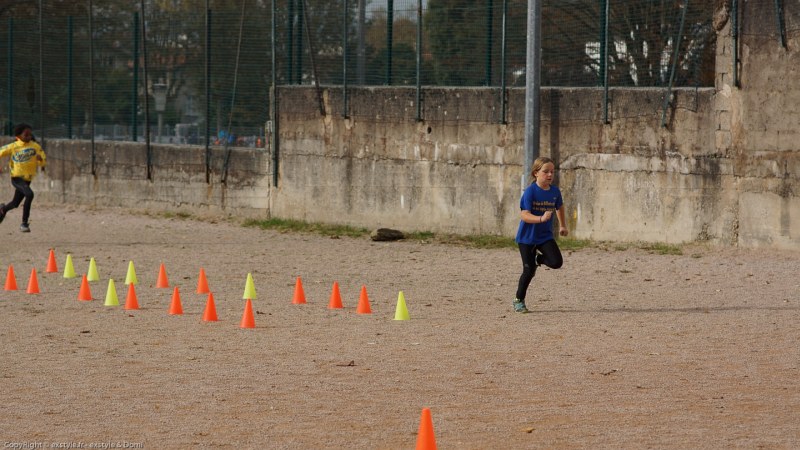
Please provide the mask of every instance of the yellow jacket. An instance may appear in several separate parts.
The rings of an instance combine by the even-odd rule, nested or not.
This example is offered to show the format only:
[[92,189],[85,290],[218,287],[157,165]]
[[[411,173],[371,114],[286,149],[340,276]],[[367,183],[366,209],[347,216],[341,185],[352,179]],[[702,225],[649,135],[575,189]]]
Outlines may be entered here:
[[30,141],[26,143],[18,139],[16,141],[0,148],[0,158],[10,156],[9,165],[12,177],[19,177],[29,181],[36,175],[38,166],[44,167],[46,164],[46,156],[40,145],[34,141]]

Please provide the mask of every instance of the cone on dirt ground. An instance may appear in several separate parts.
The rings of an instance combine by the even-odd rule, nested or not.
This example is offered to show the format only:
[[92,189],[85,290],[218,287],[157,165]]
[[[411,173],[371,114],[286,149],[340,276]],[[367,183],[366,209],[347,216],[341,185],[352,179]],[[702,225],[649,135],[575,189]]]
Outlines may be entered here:
[[251,299],[247,299],[246,302],[244,312],[241,321],[240,328],[255,328],[255,324],[253,312]]
[[33,268],[29,280],[27,290],[27,294],[36,294],[40,293],[37,276],[35,267]]
[[90,260],[89,267],[87,273],[87,280],[90,282],[95,281],[99,281],[100,279],[96,263],[95,258],[92,257]]
[[128,284],[128,291],[124,308],[126,310],[138,310],[139,308],[138,300],[136,295],[135,288],[133,283]]
[[339,309],[343,308],[341,296],[338,282],[334,281],[330,298],[328,308],[331,309]]
[[125,281],[125,284],[138,284],[138,281],[136,276],[135,269],[133,261],[130,261],[129,263]]
[[206,276],[204,269],[200,268],[196,293],[201,294],[205,294],[210,293]]
[[54,250],[50,248],[49,255],[46,270],[47,273],[56,273],[59,271],[58,270],[55,258]]
[[416,450],[436,450],[437,446],[436,445],[435,436],[431,414],[429,408],[423,408],[420,419],[417,437]]
[[74,267],[71,254],[68,254],[66,258],[65,266],[64,270],[63,277],[68,279],[77,277]]
[[408,320],[410,319],[405,300],[404,296],[403,291],[399,291],[398,298],[394,320]]
[[172,299],[169,311],[169,315],[182,315],[183,313],[181,301],[180,299],[179,288],[176,286],[173,291]]
[[113,279],[109,279],[106,297],[105,299],[104,306],[118,306],[119,304],[118,298],[116,290],[114,281]]
[[366,286],[362,285],[358,304],[356,312],[359,314],[371,314],[371,309],[367,293]]
[[246,284],[243,296],[243,299],[251,300],[256,298],[256,290],[255,290],[253,278],[251,273],[247,274]]
[[17,286],[16,279],[14,272],[13,265],[9,265],[7,276],[5,284],[5,290],[9,291],[18,290]]
[[156,288],[168,288],[169,284],[165,268],[165,266],[162,262],[160,265],[156,286]]
[[81,285],[78,296],[78,300],[85,301],[92,301],[92,296],[89,285],[86,275],[83,275]]
[[306,300],[302,283],[300,275],[296,280],[296,284],[292,304],[306,304]]
[[214,300],[213,293],[209,293],[208,298],[203,317],[202,321],[218,321]]

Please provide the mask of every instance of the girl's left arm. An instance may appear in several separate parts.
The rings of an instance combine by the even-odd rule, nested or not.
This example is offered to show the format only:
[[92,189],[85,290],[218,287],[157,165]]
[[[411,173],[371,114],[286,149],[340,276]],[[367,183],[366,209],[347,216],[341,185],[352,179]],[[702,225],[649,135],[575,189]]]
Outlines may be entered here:
[[559,234],[562,236],[567,236],[569,233],[566,223],[564,208],[563,204],[557,209],[556,213],[559,223]]

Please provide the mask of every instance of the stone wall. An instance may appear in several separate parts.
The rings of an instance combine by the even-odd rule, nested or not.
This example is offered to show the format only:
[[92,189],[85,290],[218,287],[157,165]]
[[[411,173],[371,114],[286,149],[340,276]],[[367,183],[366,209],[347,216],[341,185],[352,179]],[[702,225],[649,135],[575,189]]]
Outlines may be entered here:
[[[83,141],[46,141],[50,167],[34,183],[38,201],[252,217],[277,217],[360,226],[457,233],[514,235],[519,219],[519,196],[522,190],[524,90],[508,89],[506,123],[501,123],[500,92],[494,88],[424,88],[419,106],[413,87],[351,87],[345,99],[339,87],[281,87],[278,165],[273,168],[273,149],[233,149],[228,157],[220,147],[208,154],[211,165],[207,173],[205,151],[202,147],[153,145],[149,159],[144,144],[97,142],[93,162],[90,143]],[[544,88],[541,93],[541,154],[557,160],[558,182],[564,192],[569,225],[574,237],[604,240],[679,243],[703,240],[722,245],[800,249],[800,198],[797,190],[800,162],[797,125],[800,117],[800,85],[794,82],[800,57],[797,37],[790,34],[787,48],[781,47],[773,35],[744,33],[740,40],[739,87],[732,78],[732,37],[725,10],[721,10],[715,22],[718,31],[716,81],[714,88],[676,90],[672,94],[665,127],[660,126],[664,89],[611,89],[608,124],[602,120],[603,90],[594,88]],[[0,195],[11,198],[9,182],[1,184]],[[755,15],[750,21],[772,19]],[[273,170],[277,170],[277,185],[273,185]]]

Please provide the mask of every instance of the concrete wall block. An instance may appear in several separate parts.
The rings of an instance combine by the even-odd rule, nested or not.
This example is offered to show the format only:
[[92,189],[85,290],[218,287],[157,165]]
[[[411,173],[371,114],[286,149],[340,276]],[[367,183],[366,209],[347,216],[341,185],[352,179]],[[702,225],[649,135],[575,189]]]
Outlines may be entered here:
[[784,249],[797,249],[797,242],[800,237],[800,227],[794,226],[800,219],[800,200],[796,197],[783,197],[771,192],[745,192],[740,196],[739,205],[740,212],[738,236],[738,244],[744,247],[764,247]]

